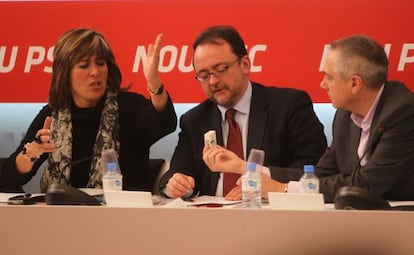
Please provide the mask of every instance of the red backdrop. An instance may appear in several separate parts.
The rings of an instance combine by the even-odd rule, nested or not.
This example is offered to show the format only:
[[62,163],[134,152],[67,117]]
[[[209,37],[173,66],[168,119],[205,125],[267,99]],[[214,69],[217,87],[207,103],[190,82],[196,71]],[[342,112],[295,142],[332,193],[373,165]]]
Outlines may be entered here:
[[165,33],[162,54],[162,62],[160,66],[161,77],[176,103],[200,102],[205,96],[196,81],[191,66],[192,43],[199,32],[211,25],[228,24],[235,26],[244,38],[253,61],[252,80],[269,85],[284,87],[293,87],[305,90],[310,94],[314,102],[329,102],[325,92],[318,87],[322,76],[319,69],[323,54],[324,45],[337,38],[357,33],[367,34],[387,47],[390,63],[390,79],[399,79],[414,89],[414,34],[411,29],[413,22],[414,1],[408,0],[391,1],[379,0],[338,0],[334,1],[312,0],[258,0],[254,1],[234,0],[211,0],[205,1],[183,0],[139,0],[135,1],[98,1],[0,2],[0,102],[46,102],[50,80],[51,49],[60,35],[69,28],[85,26],[101,31],[110,42],[122,72],[124,85],[132,83],[132,90],[146,94],[146,86],[142,73],[142,64],[139,56],[154,39],[156,34],[161,32]]

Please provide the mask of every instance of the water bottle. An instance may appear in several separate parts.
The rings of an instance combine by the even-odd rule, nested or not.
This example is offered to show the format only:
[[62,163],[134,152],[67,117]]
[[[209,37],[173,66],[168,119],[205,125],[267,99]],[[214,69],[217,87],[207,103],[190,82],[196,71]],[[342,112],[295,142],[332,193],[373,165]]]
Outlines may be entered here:
[[257,209],[261,208],[262,203],[261,202],[261,175],[256,169],[257,164],[253,162],[247,162],[246,169],[246,173],[242,177],[242,203],[244,208],[250,208]]
[[117,158],[117,154],[115,150],[113,149],[106,149],[101,152],[101,162],[103,167],[102,170],[103,170],[102,175],[102,187],[104,190],[122,190],[122,175],[119,166]]
[[319,193],[319,181],[318,177],[314,174],[315,167],[312,165],[304,165],[304,174],[300,179],[300,192],[303,193]]
[[104,191],[107,190],[114,190],[121,191],[122,189],[122,175],[118,166],[118,162],[108,162],[106,165],[106,171],[103,176],[102,179],[102,183]]
[[264,158],[264,151],[256,149],[251,149],[248,160],[246,166],[246,172],[242,176],[242,204],[244,208],[248,208],[257,209],[261,208],[262,203],[261,196],[261,168],[263,164]]

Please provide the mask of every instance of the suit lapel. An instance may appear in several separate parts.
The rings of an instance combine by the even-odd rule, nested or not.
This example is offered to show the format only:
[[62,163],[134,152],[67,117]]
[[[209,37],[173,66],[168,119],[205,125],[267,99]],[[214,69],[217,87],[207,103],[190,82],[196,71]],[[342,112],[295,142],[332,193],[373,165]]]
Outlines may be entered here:
[[265,133],[264,135],[268,114],[267,107],[268,109],[268,103],[265,99],[266,97],[261,87],[253,83],[252,84],[252,93],[250,109],[248,124],[247,147],[247,151],[245,154],[247,159],[250,151],[253,147],[259,149],[263,148]]
[[370,134],[368,143],[367,147],[370,151],[368,152],[370,156],[374,152],[376,145],[378,142],[384,131],[386,131],[386,127],[384,125],[384,116],[386,116],[387,115],[383,113],[387,111],[387,110],[384,106],[385,102],[386,102],[390,92],[391,87],[387,86],[387,82],[384,86],[382,93],[380,97],[377,105],[375,111],[371,125]]
[[351,144],[349,153],[348,155],[355,155],[354,161],[358,161],[359,160],[358,153],[357,154],[360,139],[361,133],[361,128],[360,128],[355,124],[351,121],[350,132],[350,140]]

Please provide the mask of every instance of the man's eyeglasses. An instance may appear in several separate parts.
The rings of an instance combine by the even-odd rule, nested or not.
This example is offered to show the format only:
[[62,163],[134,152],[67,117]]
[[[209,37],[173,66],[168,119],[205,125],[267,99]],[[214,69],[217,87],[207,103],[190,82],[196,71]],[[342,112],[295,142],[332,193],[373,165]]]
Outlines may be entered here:
[[206,71],[202,71],[198,73],[196,73],[195,78],[197,80],[200,82],[205,82],[209,80],[211,75],[212,75],[215,77],[221,77],[225,75],[228,71],[228,69],[232,67],[235,63],[239,62],[239,59],[236,59],[236,60],[229,64],[221,64],[215,67],[213,71],[210,72]]

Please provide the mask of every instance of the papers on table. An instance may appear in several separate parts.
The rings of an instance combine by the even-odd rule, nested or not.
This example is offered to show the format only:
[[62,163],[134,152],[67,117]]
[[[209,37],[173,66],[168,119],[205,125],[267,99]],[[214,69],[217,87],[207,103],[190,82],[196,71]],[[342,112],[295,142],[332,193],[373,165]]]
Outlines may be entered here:
[[231,205],[241,203],[241,200],[233,201],[225,200],[224,197],[208,196],[202,196],[198,197],[189,199],[186,200],[187,206],[197,206],[213,204],[222,205]]
[[78,189],[86,193],[91,196],[96,196],[103,195],[103,189],[93,188],[80,188]]
[[7,203],[9,198],[19,195],[24,195],[24,193],[0,193],[0,203]]
[[204,195],[206,196],[202,196],[193,198],[185,198],[184,200],[180,198],[178,198],[164,205],[164,207],[173,208],[182,208],[195,206],[212,207],[221,207],[229,205],[235,205],[241,203],[241,200],[233,201],[225,200],[224,197],[208,196]]

